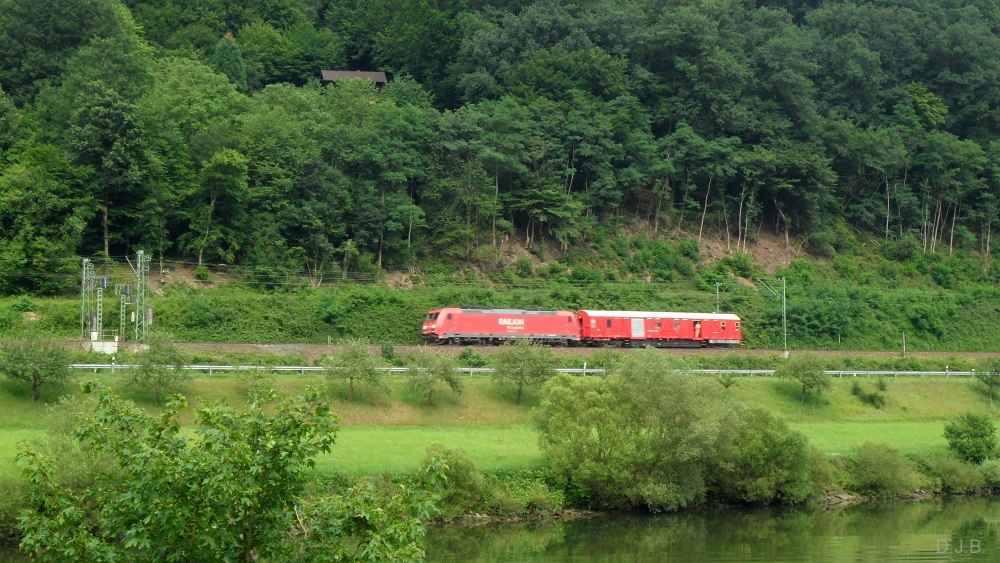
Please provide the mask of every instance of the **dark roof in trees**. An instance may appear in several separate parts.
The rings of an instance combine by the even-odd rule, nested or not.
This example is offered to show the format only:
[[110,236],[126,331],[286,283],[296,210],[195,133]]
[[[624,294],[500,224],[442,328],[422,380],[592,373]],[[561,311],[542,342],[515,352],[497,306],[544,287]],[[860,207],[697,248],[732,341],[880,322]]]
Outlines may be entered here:
[[382,72],[354,71],[330,70],[321,70],[322,81],[331,81],[345,79],[360,79],[373,81],[377,84],[383,84],[387,83],[386,73]]

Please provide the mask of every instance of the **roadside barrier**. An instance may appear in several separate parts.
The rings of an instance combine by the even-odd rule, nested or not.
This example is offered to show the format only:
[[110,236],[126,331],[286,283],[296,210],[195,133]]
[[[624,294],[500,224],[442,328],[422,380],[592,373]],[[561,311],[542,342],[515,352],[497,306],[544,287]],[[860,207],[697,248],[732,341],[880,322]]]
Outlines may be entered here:
[[[945,377],[975,377],[975,371],[955,371],[951,370],[937,371],[881,371],[859,370],[826,370],[825,374],[839,378],[848,377]],[[328,369],[321,366],[274,366],[250,365],[205,365],[185,365],[184,370],[208,372],[209,376],[217,372],[254,371],[297,372],[303,374],[310,372],[322,372]],[[773,375],[774,370],[731,370],[697,369],[698,370],[687,370],[691,373],[713,375],[734,375],[751,377]],[[81,363],[77,364],[69,364],[69,368],[87,370],[106,370],[113,371],[130,369],[137,366],[126,364],[114,364]],[[585,375],[606,373],[603,368],[585,368],[558,368],[555,372]],[[480,373],[493,373],[493,368],[458,367],[458,371],[470,375]],[[402,367],[387,367],[379,369],[392,373],[406,372],[410,368]]]

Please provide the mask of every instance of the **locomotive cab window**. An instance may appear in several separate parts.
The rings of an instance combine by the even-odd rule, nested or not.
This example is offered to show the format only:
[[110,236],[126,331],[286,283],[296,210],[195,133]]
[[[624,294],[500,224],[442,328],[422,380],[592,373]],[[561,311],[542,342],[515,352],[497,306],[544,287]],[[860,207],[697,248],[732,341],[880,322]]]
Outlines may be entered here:
[[452,314],[448,313],[446,319],[448,320],[452,320]]

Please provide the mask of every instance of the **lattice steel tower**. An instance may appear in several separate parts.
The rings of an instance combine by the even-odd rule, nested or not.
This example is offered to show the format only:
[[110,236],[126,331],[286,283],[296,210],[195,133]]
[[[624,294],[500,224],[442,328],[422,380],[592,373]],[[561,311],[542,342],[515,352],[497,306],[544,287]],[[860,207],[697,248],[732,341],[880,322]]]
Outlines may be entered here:
[[93,333],[97,328],[94,308],[96,300],[95,290],[96,286],[96,280],[93,263],[89,259],[83,258],[82,263],[81,296],[80,329],[82,341],[93,340]]
[[151,256],[146,255],[143,250],[138,250],[135,269],[136,279],[134,294],[135,303],[134,320],[134,338],[136,342],[146,342],[148,330],[152,323],[152,307],[149,303],[149,288],[148,284]]

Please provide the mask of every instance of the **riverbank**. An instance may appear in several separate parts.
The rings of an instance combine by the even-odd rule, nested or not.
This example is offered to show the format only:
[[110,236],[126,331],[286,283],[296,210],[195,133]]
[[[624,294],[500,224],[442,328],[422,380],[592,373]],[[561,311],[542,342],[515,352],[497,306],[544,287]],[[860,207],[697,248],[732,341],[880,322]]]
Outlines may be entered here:
[[[347,382],[333,381],[329,391],[342,426],[332,453],[316,457],[315,478],[351,484],[367,477],[386,482],[412,480],[429,446],[436,443],[462,451],[483,477],[483,485],[466,511],[454,507],[452,517],[470,513],[497,518],[551,517],[568,509],[582,509],[541,470],[545,462],[531,421],[542,395],[537,389],[526,389],[521,406],[515,404],[516,389],[499,385],[483,375],[467,376],[463,394],[443,390],[435,394],[434,405],[426,405],[426,396],[409,389],[405,376],[392,377],[387,388],[379,391],[357,384],[353,403],[348,400]],[[796,382],[764,377],[738,378],[725,390],[716,376],[698,376],[701,381],[715,381],[719,392],[778,414],[835,464],[834,482],[844,483],[850,473],[848,462],[866,440],[887,441],[908,464],[937,459],[947,453],[942,431],[945,422],[967,411],[990,415],[996,412],[981,388],[968,378],[900,378],[884,382],[884,403],[879,409],[861,401],[853,391],[855,383],[873,392],[878,388],[877,380],[865,378],[835,378],[828,392],[808,395],[805,403],[799,402],[800,389]],[[68,396],[71,405],[82,398],[75,386],[45,389],[40,403],[30,403],[24,388],[2,379],[0,389],[0,518],[8,536],[15,531],[14,518],[25,500],[26,485],[13,458],[25,442],[36,442],[55,430],[51,419],[59,417],[54,397]],[[239,405],[251,382],[225,374],[192,379],[182,388],[193,406],[218,399]],[[307,386],[328,383],[318,375],[273,373],[271,383],[280,394],[288,396],[304,392]],[[87,374],[100,379],[153,414],[160,413],[149,391],[127,387],[109,374]],[[930,492],[950,486],[931,470],[919,487]],[[834,495],[856,493],[845,486],[829,490]],[[181,415],[181,424],[191,424],[190,408]]]

